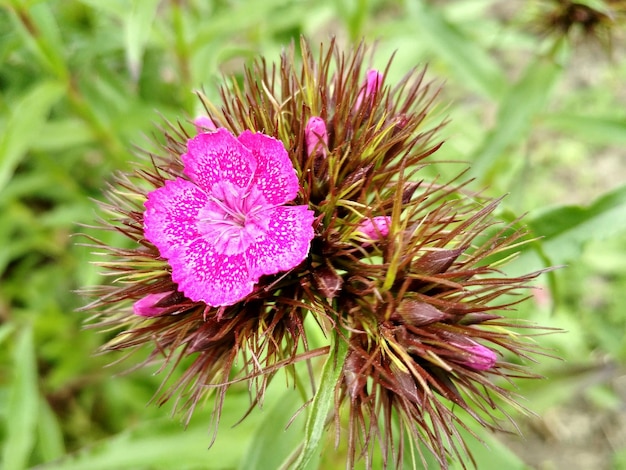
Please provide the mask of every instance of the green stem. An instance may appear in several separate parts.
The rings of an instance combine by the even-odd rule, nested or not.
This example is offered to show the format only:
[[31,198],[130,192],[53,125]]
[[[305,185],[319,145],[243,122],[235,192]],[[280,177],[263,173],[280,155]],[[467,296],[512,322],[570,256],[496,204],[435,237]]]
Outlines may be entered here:
[[294,470],[304,470],[312,459],[319,451],[327,421],[335,402],[335,390],[341,374],[348,350],[348,345],[343,331],[335,331],[329,356],[324,366],[319,386],[311,404],[305,430],[305,438],[302,450],[294,466]]

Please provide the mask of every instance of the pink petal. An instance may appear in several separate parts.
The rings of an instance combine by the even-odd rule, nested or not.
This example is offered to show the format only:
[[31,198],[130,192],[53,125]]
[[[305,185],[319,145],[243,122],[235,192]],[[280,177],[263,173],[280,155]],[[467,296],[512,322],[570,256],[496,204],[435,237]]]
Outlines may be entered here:
[[254,283],[250,276],[242,253],[233,255],[223,255],[215,252],[210,240],[199,238],[188,245],[180,248],[170,259],[173,281],[177,283],[180,291],[193,301],[201,301],[211,306],[222,306],[235,304],[253,291]]
[[283,204],[294,199],[299,189],[299,182],[295,170],[283,143],[269,136],[259,133],[253,133],[247,129],[238,138],[241,143],[250,150],[256,159],[257,165],[255,178],[258,187],[261,191],[270,205]]
[[188,152],[182,155],[186,175],[199,186],[208,191],[218,182],[226,180],[231,182],[242,188],[247,187],[256,168],[256,161],[251,152],[247,149],[226,129],[220,128],[215,132],[198,134],[187,142]]
[[149,193],[145,204],[146,210],[144,214],[144,236],[158,248],[161,255],[166,258],[170,257],[173,249],[177,246],[188,244],[201,236],[196,226],[198,213],[207,203],[207,196],[198,186],[181,178],[166,181],[164,186]]
[[310,244],[314,236],[314,232],[312,226],[314,215],[313,211],[308,210],[307,206],[287,206],[285,207],[277,207],[268,211],[269,223],[266,237],[248,248],[246,255],[251,277],[257,280],[261,275],[272,274],[283,271],[287,271],[301,263],[308,255]]

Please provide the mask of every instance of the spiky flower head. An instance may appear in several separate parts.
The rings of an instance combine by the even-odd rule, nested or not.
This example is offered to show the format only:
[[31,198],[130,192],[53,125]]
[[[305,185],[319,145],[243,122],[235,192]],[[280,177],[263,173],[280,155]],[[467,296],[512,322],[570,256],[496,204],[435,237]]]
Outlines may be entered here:
[[[425,169],[442,143],[435,139],[439,126],[428,117],[438,90],[424,80],[424,70],[413,70],[397,83],[388,82],[388,70],[365,69],[366,49],[363,44],[344,54],[334,42],[316,58],[304,39],[297,59],[295,46],[284,52],[278,67],[260,61],[246,71],[242,85],[235,79],[221,88],[221,104],[199,96],[207,112],[192,124],[165,125],[162,153],[149,155],[152,165],[117,177],[109,190],[103,227],[126,235],[134,246],[120,249],[94,240],[109,258],[101,263],[115,281],[90,291],[97,298],[85,309],[97,311],[97,327],[120,331],[103,349],[124,350],[149,345],[154,349],[147,362],[163,358],[166,365],[182,366],[181,358],[192,357],[180,380],[162,393],[161,402],[175,395],[190,414],[200,399],[213,390],[216,421],[230,383],[249,381],[253,404],[260,403],[268,383],[282,367],[328,355],[339,372],[332,411],[341,432],[346,415],[349,468],[361,457],[371,467],[371,455],[378,442],[385,466],[401,464],[406,438],[431,451],[444,468],[449,455],[468,456],[457,427],[465,427],[457,409],[488,428],[498,428],[498,399],[512,401],[502,382],[514,377],[532,377],[514,361],[536,351],[533,343],[516,329],[519,325],[502,315],[522,298],[512,297],[538,274],[506,278],[494,265],[514,248],[524,233],[499,225],[492,215],[498,204],[467,191],[465,182],[428,179]],[[307,339],[311,328],[321,328],[329,343],[313,349]]]

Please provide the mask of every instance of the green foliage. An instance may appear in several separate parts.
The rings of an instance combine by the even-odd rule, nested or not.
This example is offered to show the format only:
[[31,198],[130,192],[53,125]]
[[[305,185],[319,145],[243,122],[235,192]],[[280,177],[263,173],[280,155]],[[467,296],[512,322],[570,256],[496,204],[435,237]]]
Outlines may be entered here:
[[[102,281],[89,247],[81,246],[77,232],[94,233],[88,226],[96,217],[92,198],[99,199],[113,171],[132,168],[135,146],[147,148],[161,118],[184,122],[201,112],[195,89],[215,99],[222,74],[242,73],[241,64],[260,54],[273,62],[284,46],[304,33],[320,43],[332,31],[344,42],[379,39],[378,60],[387,61],[386,53],[399,50],[388,80],[396,79],[416,64],[430,62],[429,78],[447,82],[441,97],[441,115],[452,119],[444,131],[447,141],[437,158],[471,162],[472,189],[484,189],[490,196],[512,193],[503,203],[502,218],[512,220],[522,212],[534,238],[506,269],[512,274],[553,265],[569,265],[543,278],[550,287],[546,298],[525,303],[513,315],[568,330],[563,334],[536,338],[567,362],[544,361],[535,369],[551,379],[523,383],[519,392],[528,399],[528,407],[542,413],[562,403],[591,396],[600,389],[618,402],[623,398],[614,386],[617,372],[606,375],[605,363],[613,364],[616,372],[625,366],[626,238],[626,123],[624,42],[614,41],[614,61],[592,37],[585,42],[535,36],[518,18],[525,11],[521,4],[497,10],[497,4],[527,3],[465,0],[445,2],[375,0],[161,1],[32,1],[4,0],[0,2],[0,359],[0,467],[15,470],[37,466],[42,469],[197,468],[278,468],[301,444],[313,458],[306,468],[315,468],[322,448],[322,468],[343,468],[341,444],[335,452],[332,435],[322,442],[319,428],[332,397],[331,380],[322,382],[305,426],[306,409],[283,431],[302,404],[298,394],[278,379],[269,388],[265,406],[231,429],[249,407],[245,390],[228,395],[216,443],[209,451],[208,413],[198,413],[186,431],[165,407],[145,406],[161,382],[148,371],[120,375],[124,366],[109,363],[119,358],[93,355],[105,338],[82,327],[85,318],[74,311],[85,302],[74,291]],[[531,451],[515,454],[497,437],[482,429],[472,429],[488,446],[468,437],[479,468],[525,468],[536,464]],[[622,442],[604,459],[620,469],[626,461],[626,443]],[[103,235],[112,245],[127,243],[113,233]],[[333,379],[330,360],[324,369]],[[305,371],[298,371],[299,380],[305,382]],[[558,468],[558,449],[552,463]]]

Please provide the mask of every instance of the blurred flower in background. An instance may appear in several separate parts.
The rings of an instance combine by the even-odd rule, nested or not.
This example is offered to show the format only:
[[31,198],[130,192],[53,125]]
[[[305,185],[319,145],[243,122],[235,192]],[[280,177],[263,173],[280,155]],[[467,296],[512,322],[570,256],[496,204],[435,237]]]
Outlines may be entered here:
[[[298,380],[291,365],[310,362],[309,428],[325,428],[334,417],[338,435],[347,440],[349,468],[361,458],[370,469],[375,448],[380,448],[385,466],[400,467],[409,447],[414,460],[425,463],[424,450],[433,454],[439,466],[446,469],[450,456],[463,462],[471,458],[459,429],[467,428],[466,418],[497,430],[508,406],[519,407],[503,382],[537,376],[522,365],[540,351],[530,336],[537,333],[532,325],[506,317],[506,313],[525,297],[539,271],[509,278],[498,269],[524,240],[526,233],[493,217],[500,200],[490,200],[468,190],[461,176],[448,182],[425,176],[424,167],[443,165],[430,158],[443,145],[436,135],[441,126],[430,115],[438,89],[425,79],[425,70],[415,68],[397,83],[388,83],[386,71],[366,67],[368,49],[363,45],[344,52],[333,42],[316,55],[305,40],[284,52],[277,67],[260,60],[246,72],[244,82],[223,85],[220,104],[198,94],[207,113],[193,121],[194,127],[176,123],[166,126],[162,153],[147,155],[146,166],[130,174],[119,174],[106,196],[102,229],[124,233],[135,246],[121,249],[94,238],[93,243],[106,257],[99,263],[115,281],[89,290],[94,300],[84,309],[96,313],[95,327],[119,332],[103,349],[109,351],[153,347],[146,363],[163,359],[166,367],[187,367],[180,380],[161,391],[159,403],[174,396],[189,418],[196,405],[213,392],[214,417],[218,421],[228,387],[237,382],[248,382],[252,406],[262,402],[267,385],[281,368]],[[303,467],[317,443],[307,437],[296,465]],[[326,366],[337,374],[320,374],[315,357],[327,357]],[[312,329],[321,330],[327,344],[314,345]],[[320,397],[330,389],[333,399],[326,413]]]
[[529,21],[531,29],[544,36],[548,36],[568,38],[577,42],[595,40],[604,47],[607,51],[611,52],[613,48],[613,31],[626,23],[626,1],[622,0],[583,1],[577,2],[568,0],[544,0],[530,6],[531,15]]

